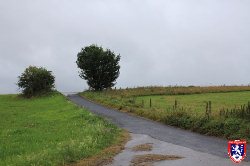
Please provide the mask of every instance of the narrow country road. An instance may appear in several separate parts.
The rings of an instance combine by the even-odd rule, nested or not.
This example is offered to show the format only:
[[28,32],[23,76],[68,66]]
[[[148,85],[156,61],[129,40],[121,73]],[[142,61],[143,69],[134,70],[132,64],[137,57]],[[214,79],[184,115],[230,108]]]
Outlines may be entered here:
[[[67,97],[73,102],[88,109],[88,110],[105,118],[122,128],[124,128],[133,133],[138,134],[143,134],[148,135],[153,138],[166,142],[185,147],[201,152],[211,154],[220,157],[228,159],[227,148],[227,140],[219,138],[207,136],[181,129],[173,127],[139,117],[129,115],[129,114],[110,109],[95,103],[89,101],[83,98],[76,94],[72,94]],[[248,145],[247,150],[247,156],[249,156],[250,148]],[[249,161],[249,157],[246,157],[244,161]]]

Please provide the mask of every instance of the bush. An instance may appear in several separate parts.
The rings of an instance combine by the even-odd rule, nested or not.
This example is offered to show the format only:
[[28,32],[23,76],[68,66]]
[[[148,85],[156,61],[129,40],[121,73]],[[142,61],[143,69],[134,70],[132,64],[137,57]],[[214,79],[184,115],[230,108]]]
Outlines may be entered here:
[[193,123],[193,125],[192,130],[200,133],[205,134],[205,131],[201,128],[206,125],[209,121],[206,117],[196,117]]
[[28,66],[30,67],[26,68],[24,72],[17,78],[19,79],[17,84],[22,91],[23,95],[27,97],[31,97],[33,96],[43,94],[52,91],[54,87],[55,78],[52,74],[51,71],[49,71],[42,67]]
[[191,128],[193,123],[193,119],[191,117],[187,112],[183,111],[174,111],[172,112],[168,115],[167,115],[163,121],[167,124],[179,127],[185,129],[189,129]]
[[207,123],[202,126],[201,129],[201,133],[209,135],[218,136],[224,136],[225,131],[224,130],[224,122],[222,121],[220,121],[216,119],[217,120],[213,119],[208,121],[207,122]]
[[[232,138],[232,136],[237,134],[241,128],[241,124],[242,120],[234,118],[229,118],[225,120],[225,125],[224,129],[225,133],[225,137],[226,137]],[[239,139],[238,137],[237,139]]]

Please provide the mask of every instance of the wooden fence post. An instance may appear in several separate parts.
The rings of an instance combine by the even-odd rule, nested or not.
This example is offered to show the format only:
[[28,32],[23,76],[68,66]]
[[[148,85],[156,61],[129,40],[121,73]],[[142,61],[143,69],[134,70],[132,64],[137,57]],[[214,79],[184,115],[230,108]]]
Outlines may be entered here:
[[174,109],[176,110],[177,109],[177,105],[178,105],[176,98],[175,100]]

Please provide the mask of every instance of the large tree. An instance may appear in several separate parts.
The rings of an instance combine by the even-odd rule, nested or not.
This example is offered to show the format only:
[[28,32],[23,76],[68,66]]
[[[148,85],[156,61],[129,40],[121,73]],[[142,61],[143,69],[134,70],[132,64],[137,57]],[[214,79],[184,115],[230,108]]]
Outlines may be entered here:
[[115,82],[119,75],[119,71],[120,67],[119,65],[120,57],[119,53],[117,56],[114,52],[110,51],[112,50],[106,49],[104,50],[103,48],[96,45],[91,45],[86,47],[81,49],[81,50],[77,55],[77,61],[76,61],[78,68],[81,68],[79,76],[84,79],[87,80],[87,83],[91,89],[95,90],[100,91],[104,89],[110,88],[114,86],[116,82]]

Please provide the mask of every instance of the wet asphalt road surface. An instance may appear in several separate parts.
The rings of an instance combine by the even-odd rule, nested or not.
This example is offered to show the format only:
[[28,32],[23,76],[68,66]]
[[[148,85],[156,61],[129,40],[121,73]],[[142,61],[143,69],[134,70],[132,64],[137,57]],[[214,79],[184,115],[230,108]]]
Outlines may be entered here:
[[[114,162],[113,160],[112,164],[106,166],[131,166],[134,157],[138,155],[152,154],[169,155],[174,155],[182,157],[181,159],[173,160],[158,161],[152,162],[151,166],[236,166],[229,158],[223,158],[213,155],[192,150],[192,149],[177,145],[176,145],[155,139],[147,135],[138,134],[130,133],[131,137],[131,140],[127,142],[123,151],[114,157]],[[133,147],[147,143],[151,144],[152,148],[151,150],[147,151],[140,150],[138,151],[133,151]],[[238,166],[249,166],[250,164],[249,162],[244,162],[244,161],[237,165]],[[147,163],[141,164],[143,166],[149,166],[151,162]]]
[[[83,98],[76,94],[72,94],[68,95],[69,100],[70,100],[78,105],[86,108],[90,111],[105,118],[120,127],[126,129],[131,132],[137,134],[143,134],[151,136],[153,138],[173,144],[189,148],[194,150],[218,156],[224,158],[228,159],[227,148],[227,140],[219,138],[207,136],[174,127],[166,125],[139,117],[134,116],[108,108],[87,100]],[[250,148],[248,143],[247,152],[247,156],[249,156]],[[244,161],[250,161],[248,157],[246,157]]]

